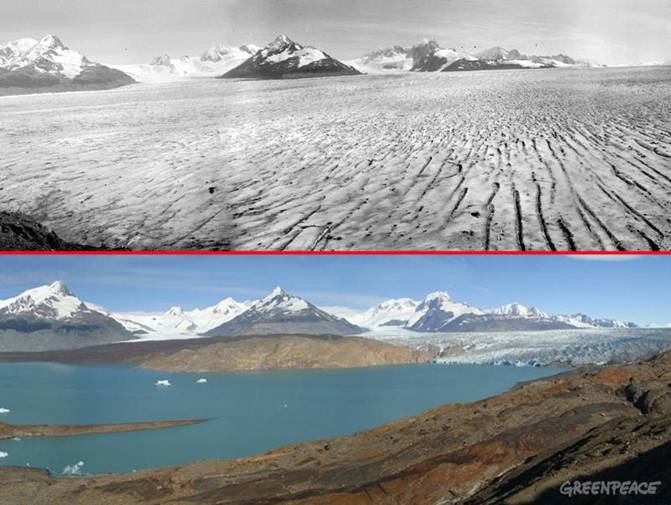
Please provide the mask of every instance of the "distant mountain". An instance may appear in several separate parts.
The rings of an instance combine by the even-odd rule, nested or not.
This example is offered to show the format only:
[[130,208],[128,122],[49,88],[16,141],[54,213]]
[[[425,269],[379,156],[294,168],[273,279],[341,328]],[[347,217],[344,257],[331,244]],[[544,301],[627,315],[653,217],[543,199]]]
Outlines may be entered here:
[[347,63],[361,71],[367,73],[382,73],[392,71],[410,71],[421,65],[421,62],[430,55],[441,49],[438,43],[434,40],[425,40],[411,47],[405,47],[397,45],[374,51]]
[[293,295],[289,294],[280,288],[277,288],[265,297],[253,303],[246,311],[227,322],[207,332],[206,335],[211,336],[259,335],[276,334],[333,335],[351,335],[360,333],[365,330],[351,323],[346,320],[330,314],[320,309],[303,299]]
[[421,315],[417,310],[418,302],[409,298],[396,299],[388,300],[362,313],[348,318],[358,325],[368,328],[372,328],[384,326],[398,326],[403,327],[413,325]]
[[93,303],[80,300],[61,282],[32,289],[16,297],[0,301],[0,351],[68,349],[128,340],[160,340],[191,339],[206,336],[278,335],[358,335],[368,330],[394,333],[394,329],[419,333],[538,331],[557,329],[636,328],[634,323],[611,319],[591,317],[580,313],[569,315],[552,315],[535,308],[513,303],[491,310],[486,310],[452,299],[447,292],[430,293],[421,301],[405,298],[387,300],[365,311],[336,307],[321,309],[301,298],[277,288],[260,300],[240,302],[229,297],[211,306],[188,311],[177,305],[158,313],[130,312],[112,312]]
[[85,56],[65,46],[56,36],[48,35],[39,41],[28,38],[16,40],[0,46],[0,93],[23,93],[30,92],[108,89],[135,83],[134,79],[122,71],[89,61]]
[[578,61],[568,56],[561,54],[553,56],[528,56],[521,53],[517,50],[507,50],[499,46],[488,49],[474,55],[455,49],[443,48],[436,40],[426,40],[410,48],[396,45],[369,53],[349,63],[360,71],[368,73],[380,73],[391,71],[441,72],[504,69],[541,68],[585,66],[590,66],[587,62]]
[[448,325],[455,319],[465,314],[471,314],[478,315],[482,314],[482,310],[463,303],[454,302],[446,292],[436,292],[428,295],[421,304],[417,306],[417,311],[423,314],[409,329],[413,331],[422,332],[437,332],[448,331]]
[[[348,319],[357,324],[374,330],[394,327],[417,332],[432,333],[487,331],[539,331],[555,329],[632,328],[638,327],[634,323],[602,318],[593,318],[583,314],[565,315],[550,315],[534,307],[527,307],[518,303],[507,304],[493,310],[485,310],[460,302],[454,302],[446,292],[438,292],[427,295],[421,303],[408,298],[388,300],[364,312],[347,314]],[[342,314],[346,313],[341,309]]]
[[634,323],[618,320],[599,318],[593,318],[584,314],[576,314],[565,316],[567,315],[554,316],[557,320],[565,322],[575,327],[586,328],[635,328],[639,326]]
[[165,312],[156,314],[150,313],[107,313],[118,321],[128,330],[145,339],[151,339],[192,336],[196,337],[234,318],[246,310],[250,304],[246,302],[238,302],[231,298],[226,298],[217,304],[206,308],[187,311],[178,306],[172,307]]
[[455,62],[461,60],[469,61],[477,59],[470,54],[454,49],[447,49],[443,48],[435,41],[430,41],[426,46],[426,50],[417,57],[411,70],[419,72],[433,72],[442,71]]
[[409,71],[413,65],[413,60],[409,49],[398,45],[374,51],[354,60],[346,61],[345,63],[364,73],[381,73],[391,71]]
[[250,78],[273,79],[319,76],[353,75],[360,74],[358,70],[331,57],[327,54],[313,47],[305,47],[291,40],[286,35],[281,35],[272,42],[238,66],[222,75],[223,78]]
[[88,306],[78,298],[61,282],[55,282],[48,286],[42,286],[28,290],[15,297],[5,300],[0,300],[0,350],[4,352],[69,349],[134,339],[135,337],[114,319]]
[[582,67],[591,66],[586,62],[576,60],[566,55],[562,54],[551,56],[544,56],[526,55],[515,49],[510,50],[497,46],[478,53],[475,57],[456,60],[442,69],[445,71],[493,70],[502,69],[521,69],[571,67]]
[[451,320],[441,328],[441,332],[479,332],[534,331],[539,331],[563,329],[575,329],[577,327],[552,317],[547,317],[527,315],[505,315],[493,313],[476,314],[471,313],[464,314]]
[[216,77],[239,65],[261,48],[251,44],[235,47],[231,47],[222,44],[211,47],[199,56],[183,56],[179,58],[174,58],[166,54],[154,58],[149,64],[135,65],[121,65],[116,67],[133,76],[137,80],[143,82],[158,82],[200,77]]

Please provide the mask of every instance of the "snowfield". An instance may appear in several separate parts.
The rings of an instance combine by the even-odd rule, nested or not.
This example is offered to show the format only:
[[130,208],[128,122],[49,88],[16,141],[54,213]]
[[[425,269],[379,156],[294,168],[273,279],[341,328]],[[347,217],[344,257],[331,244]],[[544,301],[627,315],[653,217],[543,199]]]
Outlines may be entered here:
[[384,329],[364,334],[363,336],[401,345],[407,345],[417,348],[425,348],[430,345],[439,347],[442,351],[438,362],[451,363],[486,364],[525,366],[543,366],[554,365],[577,366],[592,364],[624,363],[647,358],[671,348],[671,329],[639,328],[635,329],[595,329],[557,330],[538,332],[458,333],[442,334],[416,333],[405,330]]
[[353,76],[281,81],[206,80],[134,85],[112,91],[0,97],[0,143],[3,147],[0,209],[27,213],[71,242],[132,248],[333,249],[606,249],[671,249],[671,67],[635,69],[559,69]]

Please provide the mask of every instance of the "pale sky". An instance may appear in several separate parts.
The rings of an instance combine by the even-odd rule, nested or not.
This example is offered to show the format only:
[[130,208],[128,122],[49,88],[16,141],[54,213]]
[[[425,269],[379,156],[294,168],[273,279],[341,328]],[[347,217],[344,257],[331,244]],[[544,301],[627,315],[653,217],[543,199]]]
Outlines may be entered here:
[[562,53],[607,64],[622,64],[671,59],[671,0],[209,0],[1,0],[0,5],[0,41],[4,42],[22,37],[40,38],[47,33],[58,35],[67,45],[94,60],[109,63],[145,62],[164,52],[174,56],[200,53],[215,43],[264,45],[281,32],[304,44],[316,46],[339,59],[355,58],[374,49],[396,44],[411,45],[425,38],[435,38],[445,46],[473,51],[498,45],[535,54]]

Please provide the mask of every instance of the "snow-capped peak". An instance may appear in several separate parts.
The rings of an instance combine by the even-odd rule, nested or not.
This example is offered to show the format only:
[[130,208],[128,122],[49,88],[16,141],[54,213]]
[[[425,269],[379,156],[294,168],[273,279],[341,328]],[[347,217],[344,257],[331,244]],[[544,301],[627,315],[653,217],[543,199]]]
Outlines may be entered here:
[[296,312],[309,309],[310,305],[306,301],[299,297],[290,294],[280,287],[276,287],[267,295],[253,304],[252,308],[257,311],[262,312],[276,311],[287,312]]
[[270,299],[275,297],[280,296],[288,295],[288,293],[282,288],[278,286],[273,289],[264,299]]
[[48,34],[41,39],[39,43],[42,46],[54,49],[58,48],[61,49],[67,49],[62,42],[58,37],[54,35]]
[[59,280],[51,284],[29,289],[17,296],[9,299],[0,301],[0,315],[27,315],[37,317],[53,319],[68,319],[81,312],[91,312],[91,309],[72,293],[64,283]]
[[297,49],[301,49],[303,47],[291,40],[288,36],[282,34],[278,36],[269,44],[265,47],[270,51],[280,51],[284,50],[288,46],[295,45]]
[[211,47],[201,55],[200,60],[206,62],[213,62],[213,63],[243,59],[255,54],[260,49],[254,45],[245,45],[238,47],[231,47],[221,44]]
[[509,58],[511,52],[500,46],[496,46],[478,53],[478,58],[485,60],[505,60]]
[[288,60],[297,60],[296,68],[301,68],[315,62],[328,59],[328,55],[313,47],[305,47],[295,42],[285,35],[279,35],[276,39],[254,55],[254,59],[257,63],[282,64]]
[[526,318],[531,317],[541,317],[546,318],[548,315],[534,307],[527,307],[519,303],[514,302],[514,303],[504,305],[492,311],[493,314],[505,316]]
[[167,312],[166,313],[167,315],[179,317],[184,315],[184,310],[179,306],[172,306],[174,307],[169,308]]
[[310,304],[301,298],[290,294],[280,287],[276,287],[272,291],[262,298],[253,303],[250,308],[258,312],[298,312],[310,309]]
[[467,304],[453,301],[448,293],[443,291],[436,291],[428,294],[418,306],[416,311],[423,312],[432,309],[442,310],[446,312],[452,312],[456,314],[460,314],[466,312],[471,312],[475,311],[479,312],[479,309],[473,307],[469,307]]
[[23,38],[0,46],[0,67],[10,71],[26,67],[32,67],[39,72],[61,75],[71,79],[79,75],[86,66],[93,65],[83,55],[66,47],[56,35],[46,35],[39,42],[30,38]]
[[416,309],[420,303],[410,298],[400,298],[387,300],[375,306],[356,316],[348,318],[353,322],[363,327],[374,328],[382,326],[405,326],[413,323],[416,318]]
[[424,300],[425,302],[429,302],[435,300],[445,301],[449,301],[451,300],[450,296],[447,292],[441,291],[438,291],[427,294]]
[[211,309],[213,313],[225,313],[229,312],[232,308],[236,308],[244,305],[239,303],[231,297],[228,297],[218,303]]

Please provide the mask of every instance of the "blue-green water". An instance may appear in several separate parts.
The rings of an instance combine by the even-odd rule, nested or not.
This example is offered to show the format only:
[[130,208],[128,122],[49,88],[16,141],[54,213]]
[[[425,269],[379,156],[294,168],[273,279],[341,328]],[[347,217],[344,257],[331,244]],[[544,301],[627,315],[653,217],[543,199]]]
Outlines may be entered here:
[[[125,472],[135,469],[175,465],[206,459],[229,459],[260,453],[290,443],[352,433],[415,414],[442,404],[473,401],[499,393],[520,382],[558,373],[558,369],[525,368],[472,365],[416,365],[340,370],[202,374],[180,374],[153,372],[125,366],[75,366],[39,363],[0,363],[0,407],[9,408],[11,412],[0,415],[0,422],[19,424],[69,424],[112,423],[191,418],[214,418],[201,425],[129,433],[11,440],[0,440],[0,451],[9,454],[0,460],[0,465],[15,465],[47,468],[60,476],[65,466],[83,461],[82,473]],[[156,387],[154,382],[167,378],[173,386],[165,388]],[[206,384],[195,383],[200,376],[208,379]]]

